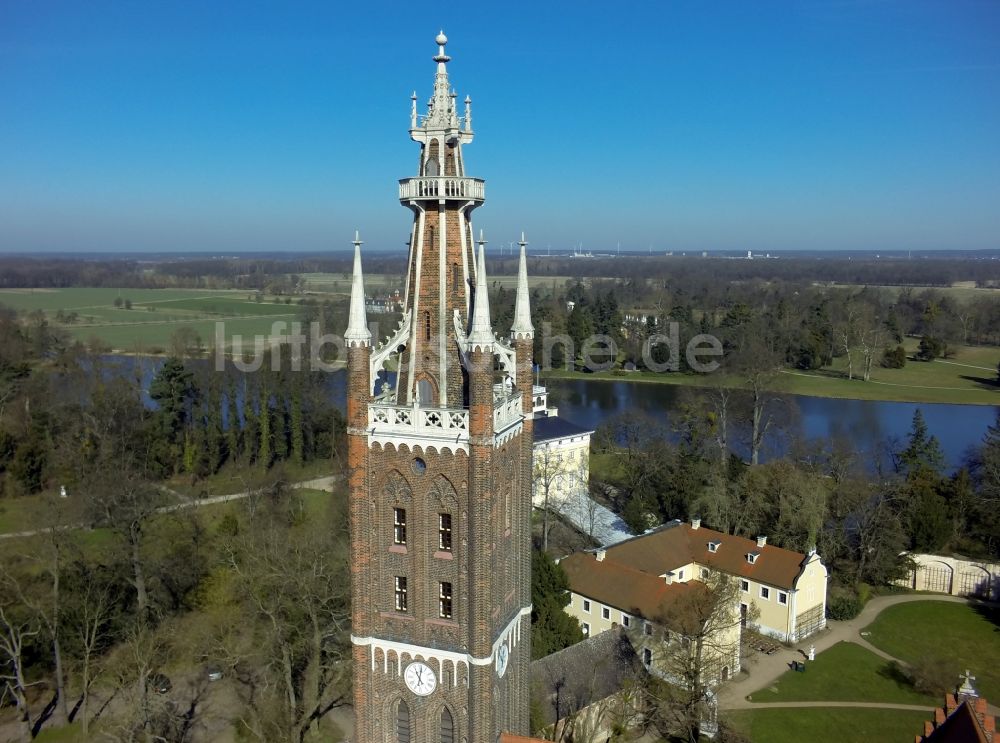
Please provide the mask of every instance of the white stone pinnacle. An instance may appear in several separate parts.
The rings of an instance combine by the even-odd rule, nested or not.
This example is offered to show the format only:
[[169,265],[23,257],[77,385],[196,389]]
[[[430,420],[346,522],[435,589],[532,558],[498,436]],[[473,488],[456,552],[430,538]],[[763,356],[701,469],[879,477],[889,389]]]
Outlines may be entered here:
[[350,301],[349,322],[344,337],[348,347],[370,345],[371,334],[368,328],[365,307],[365,295],[360,254],[360,247],[363,243],[360,239],[357,230],[353,242],[355,247],[352,288]]
[[478,267],[476,279],[476,287],[472,326],[468,340],[470,350],[476,346],[483,347],[491,347],[495,342],[495,337],[491,325],[486,270],[484,241],[481,236],[479,243]]
[[512,339],[534,337],[534,330],[531,320],[529,291],[528,287],[526,261],[526,242],[522,231],[520,243],[520,254],[514,318],[511,330]]

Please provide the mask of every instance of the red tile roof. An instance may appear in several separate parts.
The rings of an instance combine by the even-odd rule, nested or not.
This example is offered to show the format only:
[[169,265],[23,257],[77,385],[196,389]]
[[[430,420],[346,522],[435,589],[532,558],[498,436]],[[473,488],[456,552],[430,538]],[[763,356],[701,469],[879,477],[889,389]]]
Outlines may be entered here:
[[593,553],[577,552],[563,559],[560,564],[567,575],[572,591],[606,605],[612,606],[628,613],[651,619],[661,616],[664,608],[671,600],[701,584],[697,582],[667,584],[663,578],[648,574],[606,558],[599,562]]
[[[659,576],[693,562],[714,567],[723,572],[781,588],[792,589],[806,559],[805,554],[770,545],[758,546],[757,541],[720,532],[704,527],[694,528],[691,524],[675,522],[648,533],[606,548],[606,561],[625,566],[649,575]],[[758,553],[753,565],[747,561],[747,553]],[[709,542],[718,542],[717,552],[709,552]]]

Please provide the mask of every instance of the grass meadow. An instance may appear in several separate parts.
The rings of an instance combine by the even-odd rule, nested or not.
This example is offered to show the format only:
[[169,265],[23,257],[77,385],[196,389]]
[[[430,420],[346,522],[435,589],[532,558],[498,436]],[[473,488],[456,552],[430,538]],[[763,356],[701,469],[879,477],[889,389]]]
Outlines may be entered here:
[[[245,344],[254,335],[271,336],[274,322],[288,322],[298,319],[300,312],[298,304],[271,301],[253,302],[250,292],[238,290],[76,288],[50,290],[32,289],[0,290],[0,304],[27,312],[42,311],[50,323],[62,328],[74,338],[86,342],[95,337],[114,350],[127,352],[169,348],[172,335],[181,327],[191,327],[207,346],[213,344],[218,320],[224,320],[227,346],[235,334],[243,335]],[[59,323],[55,317],[60,310],[64,313],[76,313],[76,320],[70,323]],[[131,301],[131,309],[115,306],[116,299]]]

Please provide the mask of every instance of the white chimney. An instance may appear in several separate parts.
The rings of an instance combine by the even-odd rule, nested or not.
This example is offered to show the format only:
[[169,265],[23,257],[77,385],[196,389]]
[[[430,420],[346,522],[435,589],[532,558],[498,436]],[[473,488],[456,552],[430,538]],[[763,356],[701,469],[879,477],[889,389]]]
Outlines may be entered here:
[[758,536],[757,539],[757,547],[762,548],[766,545],[767,541],[767,537],[765,536]]
[[700,528],[701,520],[701,519],[696,517],[691,519],[691,526],[693,530],[696,530]]
[[671,585],[673,580],[673,574],[672,572],[668,572],[663,576],[667,585]]
[[606,556],[606,549],[598,549],[595,556],[597,561],[603,561]]

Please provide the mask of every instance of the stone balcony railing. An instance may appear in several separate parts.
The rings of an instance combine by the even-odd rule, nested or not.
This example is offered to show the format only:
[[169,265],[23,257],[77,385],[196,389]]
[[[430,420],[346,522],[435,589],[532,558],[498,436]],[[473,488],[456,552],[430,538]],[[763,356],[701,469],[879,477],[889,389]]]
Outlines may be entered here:
[[512,392],[501,397],[494,397],[494,431],[498,433],[515,423],[521,421],[522,417],[522,400],[520,392]]
[[377,402],[369,405],[369,426],[381,432],[408,435],[422,435],[469,436],[469,410],[459,408],[427,408],[410,405],[401,405]]
[[485,197],[485,184],[482,179],[463,177],[416,177],[399,180],[399,199],[403,201],[418,200],[463,199],[477,201],[483,201]]
[[[459,440],[467,440],[469,435],[469,410],[462,408],[446,408],[403,405],[386,402],[374,402],[369,405],[368,419],[370,432],[393,436],[412,436]],[[494,396],[494,431],[499,433],[522,419],[521,397],[519,392]]]

